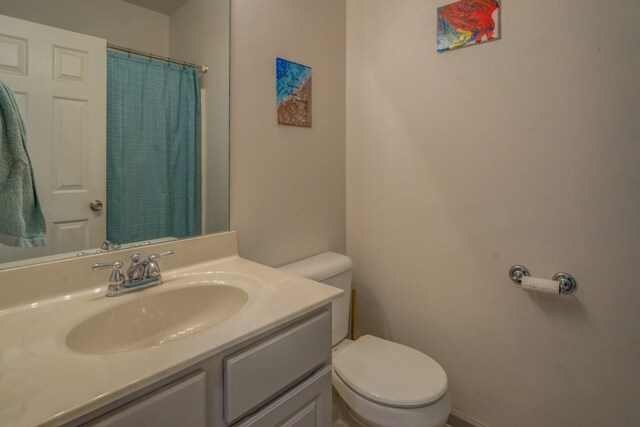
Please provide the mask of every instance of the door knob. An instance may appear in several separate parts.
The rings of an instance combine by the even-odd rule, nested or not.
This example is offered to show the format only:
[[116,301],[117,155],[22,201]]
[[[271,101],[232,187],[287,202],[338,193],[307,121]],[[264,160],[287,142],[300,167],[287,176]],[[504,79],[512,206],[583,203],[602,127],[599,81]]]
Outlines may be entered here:
[[95,212],[98,212],[102,210],[103,208],[103,202],[100,200],[95,200],[90,203],[90,209]]

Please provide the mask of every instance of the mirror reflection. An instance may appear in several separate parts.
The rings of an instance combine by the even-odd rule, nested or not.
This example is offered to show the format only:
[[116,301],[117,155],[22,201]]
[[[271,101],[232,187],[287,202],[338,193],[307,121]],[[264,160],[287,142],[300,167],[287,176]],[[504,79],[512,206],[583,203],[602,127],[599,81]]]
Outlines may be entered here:
[[70,256],[75,256],[228,230],[228,96],[229,0],[167,0],[160,2],[141,0],[65,0],[54,2],[44,0],[4,0],[0,6],[0,268]]

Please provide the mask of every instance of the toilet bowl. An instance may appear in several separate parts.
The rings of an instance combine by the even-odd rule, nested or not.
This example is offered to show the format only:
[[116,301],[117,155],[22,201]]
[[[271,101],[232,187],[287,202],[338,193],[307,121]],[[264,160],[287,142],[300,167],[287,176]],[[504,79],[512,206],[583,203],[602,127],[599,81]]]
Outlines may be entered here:
[[333,385],[354,419],[368,427],[440,427],[445,425],[451,409],[451,404],[446,373],[438,363],[423,353],[409,347],[370,335],[363,336],[354,341],[346,339],[349,325],[349,312],[351,292],[351,272],[353,264],[347,256],[326,252],[279,268],[284,271],[343,289],[346,294],[332,303]]

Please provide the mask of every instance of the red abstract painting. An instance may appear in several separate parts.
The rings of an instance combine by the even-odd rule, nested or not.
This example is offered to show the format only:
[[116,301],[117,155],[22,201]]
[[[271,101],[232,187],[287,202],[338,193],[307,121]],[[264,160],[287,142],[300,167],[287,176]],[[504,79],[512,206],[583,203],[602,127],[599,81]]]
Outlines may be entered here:
[[493,40],[499,37],[499,4],[497,0],[461,0],[438,8],[437,50],[441,52],[461,47]]

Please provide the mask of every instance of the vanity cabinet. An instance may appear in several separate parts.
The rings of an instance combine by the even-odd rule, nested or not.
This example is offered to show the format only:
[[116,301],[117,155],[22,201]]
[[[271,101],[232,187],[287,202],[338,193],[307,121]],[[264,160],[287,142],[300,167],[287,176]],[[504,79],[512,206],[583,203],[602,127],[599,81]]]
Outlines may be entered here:
[[206,425],[205,386],[205,374],[202,370],[150,393],[87,423],[90,427],[123,427],[148,425],[149,426],[171,426],[200,427]]
[[129,427],[137,426],[174,427],[232,426],[255,427],[287,426],[294,427],[327,427],[331,425],[331,307],[326,306],[215,355],[209,357],[171,376],[71,422],[68,426]]
[[332,370],[330,364],[319,370],[310,377],[251,416],[236,425],[243,427],[269,427],[273,426],[296,427],[329,426],[331,421],[331,378]]
[[225,422],[232,424],[253,410],[298,382],[307,375],[331,360],[331,336],[324,332],[331,329],[330,312],[325,311],[309,318],[304,321],[273,336],[258,344],[242,350],[224,360],[224,402]]

